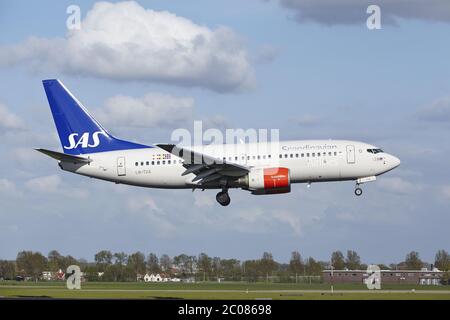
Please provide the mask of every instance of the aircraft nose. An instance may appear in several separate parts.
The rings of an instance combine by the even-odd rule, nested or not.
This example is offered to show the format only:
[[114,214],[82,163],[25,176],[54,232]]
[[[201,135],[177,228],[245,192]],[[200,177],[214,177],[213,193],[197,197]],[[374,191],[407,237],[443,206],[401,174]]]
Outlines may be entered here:
[[401,162],[400,159],[392,155],[391,155],[389,160],[390,164],[392,167],[392,169],[397,167],[399,166]]

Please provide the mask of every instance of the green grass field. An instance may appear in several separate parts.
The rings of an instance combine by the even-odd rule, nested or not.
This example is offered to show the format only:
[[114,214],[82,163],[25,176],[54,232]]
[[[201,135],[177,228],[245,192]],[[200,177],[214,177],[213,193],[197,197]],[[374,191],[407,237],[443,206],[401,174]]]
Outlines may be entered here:
[[120,283],[90,282],[82,283],[82,290],[68,290],[63,282],[21,282],[5,281],[0,283],[0,297],[9,298],[71,298],[94,299],[263,299],[267,298],[272,299],[294,300],[299,299],[336,299],[341,300],[356,299],[360,300],[375,299],[430,299],[434,300],[441,299],[450,300],[450,288],[443,286],[423,286],[391,285],[382,287],[382,290],[367,290],[366,286],[349,284],[334,285],[334,291],[332,295],[328,284],[290,284],[240,283],[234,283],[230,282],[218,283],[207,282],[203,283]]

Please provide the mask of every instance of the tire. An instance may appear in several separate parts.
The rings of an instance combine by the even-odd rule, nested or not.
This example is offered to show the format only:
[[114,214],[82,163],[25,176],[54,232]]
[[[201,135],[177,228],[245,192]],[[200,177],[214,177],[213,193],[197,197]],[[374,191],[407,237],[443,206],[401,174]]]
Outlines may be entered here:
[[354,192],[356,196],[361,196],[363,192],[361,188],[357,187],[359,188],[356,188]]
[[217,202],[223,206],[228,206],[230,204],[231,200],[229,196],[228,192],[226,192],[222,191],[217,194],[216,197]]

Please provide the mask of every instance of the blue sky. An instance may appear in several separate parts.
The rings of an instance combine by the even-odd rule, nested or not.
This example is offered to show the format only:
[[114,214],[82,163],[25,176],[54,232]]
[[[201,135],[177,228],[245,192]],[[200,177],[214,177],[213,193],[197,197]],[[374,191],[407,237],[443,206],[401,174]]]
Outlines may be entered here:
[[[46,253],[53,249],[90,260],[98,250],[155,252],[159,254],[205,253],[224,257],[255,258],[270,250],[279,261],[288,261],[292,250],[298,250],[304,255],[327,261],[333,250],[357,250],[365,262],[389,263],[402,260],[407,252],[417,249],[424,260],[432,261],[438,249],[450,249],[449,223],[450,187],[448,164],[450,117],[450,24],[449,3],[433,0],[426,11],[420,1],[411,1],[407,7],[399,1],[381,2],[382,30],[367,30],[365,22],[368,16],[363,8],[359,17],[359,3],[350,1],[339,8],[325,0],[316,1],[321,10],[310,10],[303,0],[257,1],[183,1],[179,0],[110,4],[107,17],[93,1],[1,1],[0,6],[0,195],[0,258],[14,258],[18,250],[29,249]],[[191,128],[193,120],[202,120],[211,126],[239,128],[279,128],[281,139],[341,138],[360,140],[377,145],[402,159],[401,167],[383,176],[375,183],[364,185],[364,197],[354,198],[352,182],[294,186],[290,195],[256,197],[239,190],[231,190],[232,204],[227,209],[216,206],[214,191],[199,192],[145,189],[114,185],[62,172],[56,163],[34,151],[38,147],[60,149],[41,82],[45,78],[59,78],[110,131],[121,137],[148,143],[169,141],[172,130],[181,127]],[[182,117],[162,112],[146,120],[149,125],[137,126],[108,114],[108,107],[122,95],[141,101],[150,92],[156,103],[170,99],[175,103],[187,103],[187,115]],[[200,42],[199,51],[189,56],[195,66],[172,67],[183,53],[165,47],[174,40],[182,42],[193,33],[198,33],[211,40]],[[66,7],[75,3],[81,7],[81,29],[70,36],[66,26]],[[151,9],[170,33],[149,22],[148,32],[132,31],[136,20],[146,25]],[[120,43],[108,51],[97,49],[104,39],[90,33],[94,27],[106,30],[107,45]],[[139,16],[126,22],[123,18],[124,7]],[[221,57],[217,63],[203,63],[216,56]],[[93,45],[87,56],[83,42]],[[132,41],[134,50],[121,45]],[[112,62],[105,69],[99,61]],[[349,13],[357,7],[356,17]],[[113,32],[115,24],[123,27]]]

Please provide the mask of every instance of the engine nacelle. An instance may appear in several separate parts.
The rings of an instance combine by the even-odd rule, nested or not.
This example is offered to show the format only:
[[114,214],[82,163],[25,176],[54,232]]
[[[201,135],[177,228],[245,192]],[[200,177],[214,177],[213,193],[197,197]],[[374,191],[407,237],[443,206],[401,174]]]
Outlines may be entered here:
[[287,193],[291,191],[290,180],[290,172],[288,168],[280,167],[274,168],[256,168],[251,170],[247,176],[245,180],[248,189],[254,194],[260,195],[264,194],[268,194]]

